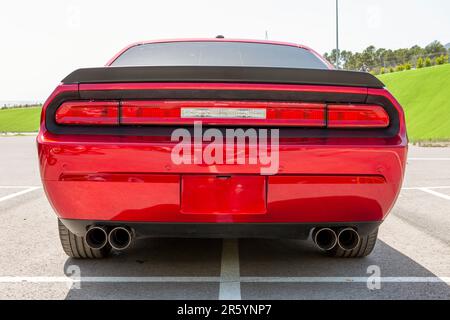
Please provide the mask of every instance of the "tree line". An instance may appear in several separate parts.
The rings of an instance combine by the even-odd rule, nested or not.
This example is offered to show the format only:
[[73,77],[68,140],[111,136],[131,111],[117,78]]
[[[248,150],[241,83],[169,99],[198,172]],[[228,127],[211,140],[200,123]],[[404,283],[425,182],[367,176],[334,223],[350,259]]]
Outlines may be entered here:
[[[421,68],[448,63],[450,50],[447,50],[445,46],[438,41],[434,41],[424,48],[416,45],[410,48],[397,49],[395,50],[380,48],[377,49],[374,45],[368,47],[361,52],[353,52],[346,50],[339,51],[339,66],[345,70],[362,71],[370,72],[376,74],[407,70],[414,68]],[[337,54],[336,48],[329,53],[325,53],[324,57],[331,63],[336,66]]]

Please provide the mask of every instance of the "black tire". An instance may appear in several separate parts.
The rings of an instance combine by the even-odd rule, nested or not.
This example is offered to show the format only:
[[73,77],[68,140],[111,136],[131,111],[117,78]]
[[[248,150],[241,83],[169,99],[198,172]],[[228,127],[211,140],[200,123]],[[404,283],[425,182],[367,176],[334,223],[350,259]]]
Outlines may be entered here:
[[107,244],[104,248],[98,250],[89,248],[85,242],[84,237],[80,237],[71,232],[58,218],[58,225],[60,241],[64,251],[68,256],[73,258],[80,259],[97,259],[104,258],[108,256],[111,249]]
[[361,258],[370,255],[374,248],[376,244],[378,232],[378,228],[366,236],[360,236],[360,241],[356,248],[351,250],[345,250],[341,248],[337,245],[332,249],[326,252],[327,254],[333,257],[344,258]]

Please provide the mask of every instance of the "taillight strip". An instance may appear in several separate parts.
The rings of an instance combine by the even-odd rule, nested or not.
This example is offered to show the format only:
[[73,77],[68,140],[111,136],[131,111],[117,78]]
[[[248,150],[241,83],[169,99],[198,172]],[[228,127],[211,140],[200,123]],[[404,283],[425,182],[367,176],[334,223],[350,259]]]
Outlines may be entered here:
[[374,105],[327,105],[327,127],[332,128],[385,128],[389,126],[389,116],[383,107]]
[[153,124],[191,124],[195,121],[200,121],[207,125],[223,125],[227,124],[281,126],[325,127],[325,104],[300,103],[260,102],[232,101],[122,101],[121,123],[130,125]]
[[55,116],[56,123],[60,124],[75,125],[119,125],[119,102],[113,101],[71,101],[67,102],[64,102],[58,109]]
[[55,119],[57,124],[66,125],[108,126],[131,125],[188,125],[200,120],[204,125],[240,125],[273,126],[318,127],[339,128],[387,128],[390,123],[389,115],[383,107],[376,105],[333,104],[326,105],[322,103],[274,102],[246,101],[209,101],[153,100],[145,101],[126,100],[122,101],[66,101],[56,110]]

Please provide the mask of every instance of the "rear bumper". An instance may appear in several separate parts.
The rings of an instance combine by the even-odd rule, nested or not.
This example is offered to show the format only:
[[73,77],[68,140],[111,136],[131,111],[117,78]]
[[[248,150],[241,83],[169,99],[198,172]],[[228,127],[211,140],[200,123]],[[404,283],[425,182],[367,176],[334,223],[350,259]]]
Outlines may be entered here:
[[100,225],[112,228],[116,226],[127,226],[131,228],[137,238],[167,237],[170,238],[243,238],[292,239],[307,240],[313,228],[320,227],[354,227],[362,237],[373,232],[382,222],[344,223],[346,224],[334,223],[323,224],[277,223],[267,223],[263,224],[253,223],[150,223],[119,221],[120,222],[103,221],[62,219],[63,224],[73,233],[79,236],[83,237],[90,225]]
[[[318,225],[322,224],[364,222],[382,222],[391,209],[400,191],[404,173],[407,149],[406,141],[390,143],[383,139],[370,140],[334,141],[325,139],[315,144],[311,140],[302,144],[280,144],[279,171],[277,175],[264,177],[264,208],[245,212],[183,212],[183,181],[188,177],[205,175],[212,177],[221,175],[240,176],[258,176],[261,168],[257,165],[173,165],[170,154],[174,145],[169,142],[148,141],[143,138],[123,137],[57,136],[42,131],[38,137],[39,156],[42,180],[48,198],[59,218],[74,220],[149,223],[250,223],[258,224],[283,223]],[[196,202],[210,203],[218,200],[200,196]]]

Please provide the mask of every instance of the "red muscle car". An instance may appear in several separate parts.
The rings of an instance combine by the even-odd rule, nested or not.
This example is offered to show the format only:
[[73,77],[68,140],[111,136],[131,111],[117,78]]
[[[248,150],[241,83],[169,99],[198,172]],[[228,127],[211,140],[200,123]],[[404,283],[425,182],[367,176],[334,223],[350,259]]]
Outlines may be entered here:
[[377,78],[367,73],[336,70],[314,51],[301,45],[268,41],[217,39],[184,39],[136,43],[122,50],[105,67],[80,69],[67,76],[46,101],[42,111],[40,131],[37,138],[41,175],[46,194],[58,217],[61,242],[65,253],[74,258],[99,258],[107,256],[111,250],[126,250],[137,238],[160,237],[223,237],[312,239],[326,254],[338,257],[362,257],[370,254],[376,243],[378,228],[393,207],[402,185],[407,153],[407,138],[404,114],[400,105]]

